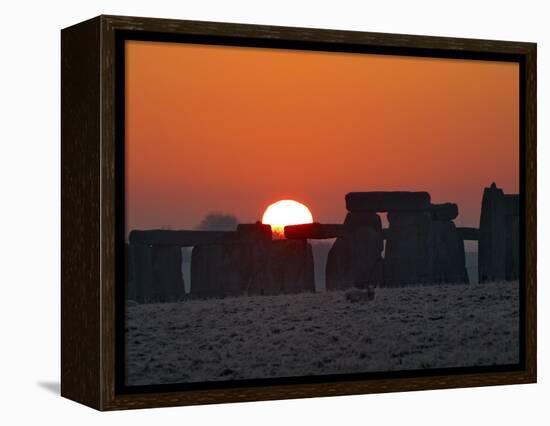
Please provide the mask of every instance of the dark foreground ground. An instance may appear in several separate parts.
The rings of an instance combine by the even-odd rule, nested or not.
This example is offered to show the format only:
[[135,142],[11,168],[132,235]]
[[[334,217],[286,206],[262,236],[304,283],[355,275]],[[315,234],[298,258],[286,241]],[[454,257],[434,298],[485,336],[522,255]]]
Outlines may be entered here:
[[128,306],[126,316],[126,368],[127,385],[142,385],[310,375],[489,365],[517,363],[519,359],[519,323],[518,282],[475,285],[446,285],[377,290],[375,301],[355,303],[346,300],[346,292],[327,292],[311,294],[248,297],[160,304]]

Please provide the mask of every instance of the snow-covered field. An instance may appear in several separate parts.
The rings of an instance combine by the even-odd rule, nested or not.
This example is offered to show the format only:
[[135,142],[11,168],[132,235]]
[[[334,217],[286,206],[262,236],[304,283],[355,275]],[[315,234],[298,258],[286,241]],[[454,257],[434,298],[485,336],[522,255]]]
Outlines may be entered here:
[[477,285],[447,285],[383,289],[377,289],[375,300],[363,303],[346,301],[346,292],[326,292],[310,294],[246,297],[205,300],[193,300],[176,303],[128,306],[126,314],[126,345],[127,385],[141,385],[328,374],[487,365],[516,363],[519,359],[519,324],[518,281]]

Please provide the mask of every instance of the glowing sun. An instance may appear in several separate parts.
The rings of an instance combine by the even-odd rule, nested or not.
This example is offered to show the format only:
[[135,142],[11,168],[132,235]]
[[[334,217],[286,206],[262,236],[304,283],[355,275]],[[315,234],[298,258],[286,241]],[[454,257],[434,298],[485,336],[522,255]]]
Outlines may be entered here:
[[305,205],[293,200],[280,200],[268,206],[263,215],[262,222],[271,226],[274,236],[280,238],[284,238],[284,227],[288,225],[292,225],[308,223],[313,223],[313,218],[311,212]]

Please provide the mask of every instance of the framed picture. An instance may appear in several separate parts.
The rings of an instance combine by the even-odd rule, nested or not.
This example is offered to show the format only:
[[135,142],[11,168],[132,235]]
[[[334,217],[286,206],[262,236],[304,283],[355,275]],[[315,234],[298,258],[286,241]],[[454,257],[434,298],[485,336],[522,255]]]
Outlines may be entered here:
[[62,30],[62,396],[104,410],[524,383],[536,382],[536,44],[526,43],[108,16],[101,16]]

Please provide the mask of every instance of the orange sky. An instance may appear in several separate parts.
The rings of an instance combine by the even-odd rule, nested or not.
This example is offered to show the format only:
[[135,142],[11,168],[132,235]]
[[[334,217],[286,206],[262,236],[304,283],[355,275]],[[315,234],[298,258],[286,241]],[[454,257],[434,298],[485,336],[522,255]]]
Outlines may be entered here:
[[129,41],[126,46],[126,230],[167,227],[174,229],[194,228],[207,213],[217,211],[235,214],[243,223],[259,220],[268,204],[281,199],[294,199],[308,205],[316,221],[341,223],[345,215],[344,195],[351,191],[390,190],[425,190],[431,193],[433,202],[457,202],[461,214],[455,222],[463,226],[478,226],[482,189],[494,181],[507,192],[518,193],[519,186],[519,65],[512,63],[335,53]]

